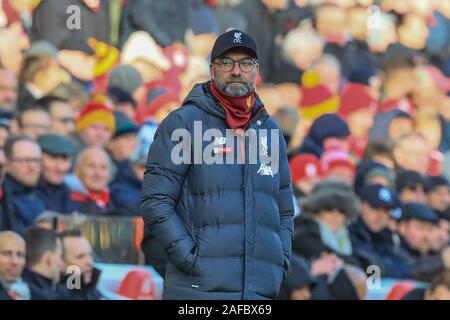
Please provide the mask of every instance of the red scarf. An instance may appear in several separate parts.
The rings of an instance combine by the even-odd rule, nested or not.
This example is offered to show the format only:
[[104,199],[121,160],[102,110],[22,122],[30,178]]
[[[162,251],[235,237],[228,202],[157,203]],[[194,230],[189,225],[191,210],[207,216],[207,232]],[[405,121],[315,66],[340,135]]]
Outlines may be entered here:
[[230,128],[234,130],[239,129],[244,129],[245,127],[251,119],[253,109],[255,102],[255,95],[253,91],[247,95],[242,97],[236,97],[228,95],[224,93],[216,87],[215,83],[212,79],[211,82],[210,89],[215,98],[219,101],[225,112],[226,116],[226,121]]
[[73,201],[80,202],[86,202],[90,200],[95,203],[98,207],[102,208],[106,208],[109,203],[110,197],[108,188],[103,190],[99,192],[89,191],[88,190],[88,195],[84,194],[75,191],[71,193],[71,198]]

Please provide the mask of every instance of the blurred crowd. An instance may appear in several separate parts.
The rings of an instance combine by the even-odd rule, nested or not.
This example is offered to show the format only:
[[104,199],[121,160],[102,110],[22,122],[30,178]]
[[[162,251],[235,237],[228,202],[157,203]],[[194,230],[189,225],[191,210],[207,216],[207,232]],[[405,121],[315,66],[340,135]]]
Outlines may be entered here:
[[[364,299],[367,294],[367,271],[372,265],[379,268],[381,277],[418,280],[431,284],[421,299],[450,299],[450,246],[450,0],[91,0],[1,0],[0,5],[0,172],[0,277],[0,298],[28,299],[100,298],[94,287],[97,280],[90,244],[77,232],[59,235],[53,231],[56,215],[139,216],[141,186],[149,148],[158,125],[169,113],[182,105],[184,98],[196,83],[209,80],[209,54],[217,35],[234,27],[253,35],[257,43],[260,68],[255,90],[282,129],[287,144],[296,208],[293,271],[280,290],[281,299]],[[84,284],[75,297],[62,286],[60,271],[73,264],[81,266]],[[166,259],[154,239],[144,239],[142,246],[147,261],[164,277]]]

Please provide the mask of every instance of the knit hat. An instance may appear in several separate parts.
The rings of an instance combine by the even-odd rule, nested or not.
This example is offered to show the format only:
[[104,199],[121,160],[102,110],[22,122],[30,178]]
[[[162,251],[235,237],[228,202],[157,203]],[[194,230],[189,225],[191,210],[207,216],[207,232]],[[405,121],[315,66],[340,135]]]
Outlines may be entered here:
[[345,86],[340,95],[340,102],[339,115],[345,118],[349,116],[352,113],[361,109],[368,109],[375,112],[377,108],[376,101],[370,96],[369,91],[369,87],[361,84],[355,83],[350,83]]
[[116,129],[114,137],[114,139],[126,134],[133,133],[137,133],[138,131],[138,127],[136,123],[132,120],[125,114],[123,112],[117,111],[114,114]]
[[409,170],[404,170],[406,171],[402,171],[397,175],[396,180],[397,193],[398,192],[400,192],[406,188],[411,187],[418,185],[421,185],[425,190],[427,187],[427,182],[425,178],[419,173],[415,171]]
[[109,76],[109,87],[117,87],[123,89],[131,94],[143,84],[143,79],[139,72],[132,66],[123,64],[124,65],[119,65],[113,68]]
[[336,114],[324,114],[315,120],[310,129],[308,136],[315,142],[321,146],[323,146],[323,142],[330,137],[346,137],[350,135],[350,130],[347,123],[339,116]]
[[344,167],[349,168],[352,172],[356,172],[354,164],[351,161],[348,152],[344,149],[340,140],[336,139],[329,139],[324,146],[324,151],[322,155],[320,160],[323,172],[328,172],[335,168],[340,167]]
[[321,84],[319,74],[313,70],[308,70],[302,76],[300,110],[301,116],[313,120],[326,113],[335,113],[339,108],[340,103],[339,101],[339,97],[332,94],[327,87]]
[[107,125],[110,130],[114,132],[115,130],[115,120],[112,108],[105,103],[97,100],[93,100],[84,106],[84,107],[79,114],[76,123],[76,131],[79,132],[88,126],[95,122],[101,122]]
[[299,154],[291,159],[289,163],[292,180],[293,185],[300,180],[305,178],[312,177],[322,177],[322,171],[319,159],[315,156],[311,154]]

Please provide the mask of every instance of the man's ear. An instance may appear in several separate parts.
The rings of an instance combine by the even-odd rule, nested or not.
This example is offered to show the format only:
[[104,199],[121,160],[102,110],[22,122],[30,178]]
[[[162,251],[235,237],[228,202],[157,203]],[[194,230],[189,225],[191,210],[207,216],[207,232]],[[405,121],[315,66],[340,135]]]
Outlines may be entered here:
[[54,258],[54,254],[51,250],[47,250],[43,255],[41,260],[45,266],[50,267],[52,266]]

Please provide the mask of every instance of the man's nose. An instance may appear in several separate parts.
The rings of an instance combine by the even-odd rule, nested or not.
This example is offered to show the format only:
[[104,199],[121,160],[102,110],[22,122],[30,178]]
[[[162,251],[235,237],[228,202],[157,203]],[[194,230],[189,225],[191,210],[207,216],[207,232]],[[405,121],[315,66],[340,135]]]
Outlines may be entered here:
[[234,62],[233,68],[232,68],[231,72],[233,76],[240,76],[241,72],[239,64],[239,62]]

